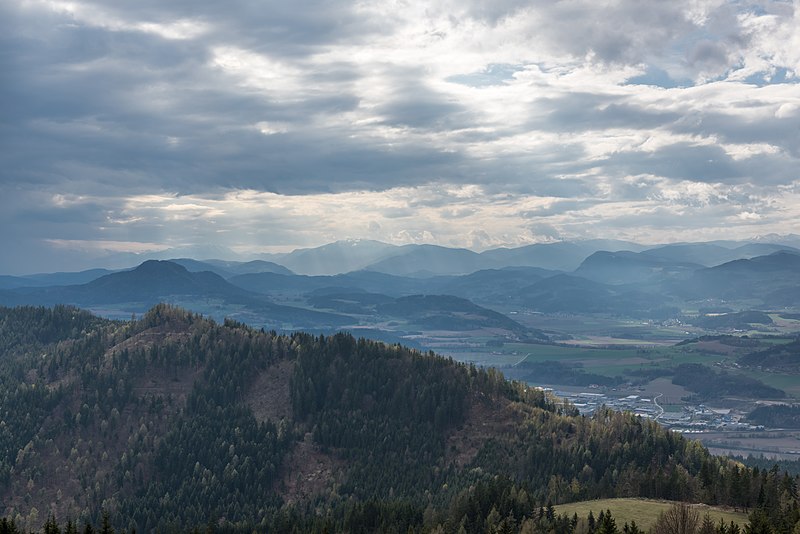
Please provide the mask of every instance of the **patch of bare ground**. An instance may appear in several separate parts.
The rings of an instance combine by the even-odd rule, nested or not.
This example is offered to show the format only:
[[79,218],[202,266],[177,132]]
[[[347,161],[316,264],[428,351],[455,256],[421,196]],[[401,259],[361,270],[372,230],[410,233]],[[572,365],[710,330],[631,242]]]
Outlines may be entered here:
[[188,325],[180,325],[180,324],[168,329],[168,325],[164,325],[148,329],[137,334],[116,344],[106,352],[106,361],[110,362],[111,356],[121,353],[126,349],[131,352],[138,350],[147,350],[156,345],[162,346],[167,343],[172,344],[179,344],[188,341],[191,336]]
[[445,465],[453,463],[458,467],[463,467],[470,464],[475,458],[480,450],[489,439],[509,434],[513,432],[522,418],[517,404],[505,399],[497,399],[489,397],[481,393],[476,392],[471,395],[465,419],[462,425],[447,438],[445,457]]
[[271,418],[275,422],[283,418],[292,418],[292,412],[290,386],[290,380],[294,367],[294,360],[282,360],[261,371],[251,385],[244,402],[251,408],[256,420],[263,422]]
[[[303,440],[294,443],[281,468],[281,478],[275,483],[275,489],[289,504],[311,499],[326,492],[343,479],[346,463],[332,452],[323,451],[313,442],[311,433],[306,433]],[[291,401],[290,380],[294,367],[294,360],[282,360],[264,369],[254,380],[247,394],[245,401],[259,422],[270,420],[277,421],[283,418],[291,418],[293,414]]]
[[284,462],[282,469],[283,475],[276,488],[279,494],[290,504],[310,499],[331,489],[335,483],[341,482],[344,474],[345,462],[331,453],[324,452],[313,444],[311,433],[306,433],[302,441],[295,442],[294,446]]

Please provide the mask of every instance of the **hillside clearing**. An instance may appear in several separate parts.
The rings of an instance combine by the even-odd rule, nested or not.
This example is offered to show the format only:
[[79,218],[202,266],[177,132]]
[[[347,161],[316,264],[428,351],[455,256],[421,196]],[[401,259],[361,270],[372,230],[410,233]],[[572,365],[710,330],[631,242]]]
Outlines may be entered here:
[[[648,529],[652,527],[660,513],[667,511],[674,503],[670,501],[654,500],[634,498],[616,498],[587,501],[572,503],[556,506],[556,512],[560,514],[565,513],[570,517],[576,512],[580,518],[586,517],[590,510],[596,518],[600,511],[610,510],[618,526],[635,521],[640,528]],[[694,504],[693,507],[699,512],[701,520],[707,512],[716,525],[722,518],[726,524],[732,521],[743,527],[747,522],[747,514],[726,508],[716,507],[700,504]]]

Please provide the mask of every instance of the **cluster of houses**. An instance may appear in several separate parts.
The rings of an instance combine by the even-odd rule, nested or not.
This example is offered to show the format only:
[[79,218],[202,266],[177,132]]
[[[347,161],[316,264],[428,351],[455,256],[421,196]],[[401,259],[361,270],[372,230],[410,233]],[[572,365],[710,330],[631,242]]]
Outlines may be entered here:
[[665,411],[658,401],[658,397],[653,398],[634,394],[623,396],[600,392],[596,389],[592,391],[566,391],[549,388],[540,388],[568,401],[572,404],[584,415],[591,415],[602,406],[621,411],[628,411],[645,418],[654,419],[664,426],[685,433],[691,433],[715,430],[758,431],[764,430],[763,426],[752,425],[744,421],[744,414],[730,409],[711,408],[704,405],[695,405],[683,404],[681,411]]

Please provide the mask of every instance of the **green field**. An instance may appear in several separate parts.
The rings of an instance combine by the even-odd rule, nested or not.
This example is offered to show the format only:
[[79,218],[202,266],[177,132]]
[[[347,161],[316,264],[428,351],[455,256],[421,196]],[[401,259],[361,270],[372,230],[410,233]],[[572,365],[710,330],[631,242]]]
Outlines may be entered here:
[[722,356],[680,347],[630,347],[600,348],[577,346],[521,344],[506,344],[501,352],[514,352],[524,359],[521,363],[534,363],[548,361],[577,362],[583,365],[585,370],[608,376],[617,376],[629,371],[644,368],[673,367],[683,363],[698,363],[709,364],[725,358]]
[[[480,365],[497,367],[511,377],[519,376],[527,365],[555,361],[582,368],[584,372],[611,377],[625,377],[636,384],[644,378],[640,371],[670,369],[686,363],[700,363],[721,372],[744,375],[757,379],[770,386],[783,390],[791,398],[800,399],[800,375],[764,372],[753,369],[739,369],[735,363],[749,348],[725,346],[710,340],[710,342],[665,346],[642,343],[638,346],[615,344],[608,346],[563,344],[507,343],[493,347],[485,347],[480,342],[470,347],[449,347],[439,351],[462,361],[474,362]],[[788,342],[788,338],[761,338],[762,347]]]
[[[576,513],[581,518],[587,517],[590,510],[596,518],[600,511],[610,510],[619,529],[627,522],[635,521],[638,526],[645,529],[651,528],[660,514],[670,508],[674,504],[669,501],[661,501],[633,498],[619,498],[577,502],[556,506],[556,513],[566,513],[569,517]],[[746,514],[729,509],[697,504],[692,506],[698,511],[701,520],[707,512],[716,525],[722,519],[726,524],[732,521],[742,527],[748,522]]]
[[747,371],[741,371],[741,373],[759,380],[768,385],[782,390],[786,392],[789,397],[800,398],[800,376],[770,372],[761,371],[748,369]]

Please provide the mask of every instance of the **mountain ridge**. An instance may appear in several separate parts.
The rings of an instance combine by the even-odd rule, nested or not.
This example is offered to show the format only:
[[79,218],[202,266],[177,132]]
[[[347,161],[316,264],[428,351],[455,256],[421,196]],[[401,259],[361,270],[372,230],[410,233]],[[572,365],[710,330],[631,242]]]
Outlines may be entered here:
[[[514,522],[555,520],[534,515],[544,504],[602,497],[631,495],[740,504],[742,498],[720,490],[745,471],[752,482],[748,495],[769,483],[727,459],[713,457],[697,444],[632,415],[602,410],[592,417],[578,416],[574,408],[522,384],[506,382],[498,371],[480,369],[433,355],[338,334],[332,336],[284,335],[252,329],[234,321],[218,324],[174,307],[159,304],[135,322],[107,322],[70,307],[0,309],[0,341],[25,324],[32,338],[16,342],[0,372],[0,415],[16,432],[0,434],[0,494],[4,514],[34,529],[45,520],[34,509],[48,510],[58,516],[98,522],[103,509],[117,528],[148,530],[188,529],[210,523],[230,530],[278,530],[289,524],[311,532],[321,520],[330,531],[355,530],[354,519],[371,531],[384,531],[391,525],[456,533],[459,522],[479,522],[483,533],[492,508],[507,506],[501,495],[515,495],[519,506],[507,512]],[[461,508],[477,490],[487,497],[471,516]],[[22,395],[26,398],[27,414],[13,412]],[[365,505],[375,507],[373,518],[361,511]],[[38,387],[20,388],[20,377]]]

